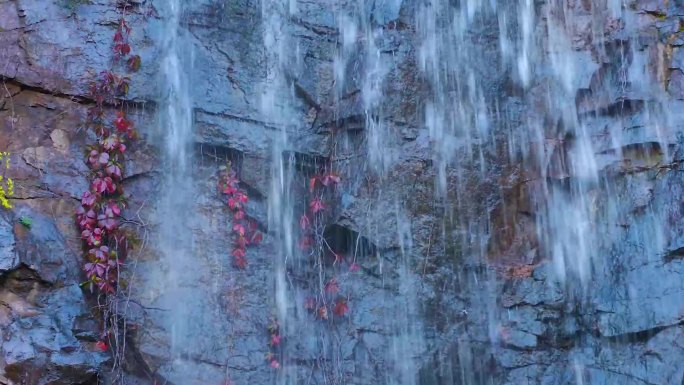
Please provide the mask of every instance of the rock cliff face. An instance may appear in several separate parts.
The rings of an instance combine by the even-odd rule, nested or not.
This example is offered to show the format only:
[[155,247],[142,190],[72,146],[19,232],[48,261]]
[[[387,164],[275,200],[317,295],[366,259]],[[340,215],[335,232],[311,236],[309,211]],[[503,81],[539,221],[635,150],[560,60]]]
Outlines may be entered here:
[[[306,185],[306,169],[314,162],[332,160],[343,180],[327,221],[327,239],[347,254],[355,254],[361,270],[339,282],[350,303],[350,316],[328,323],[297,313],[284,336],[287,368],[273,370],[267,363],[269,318],[275,313],[274,255],[280,253],[273,230],[262,245],[249,250],[247,270],[231,266],[231,222],[216,189],[218,170],[232,159],[251,198],[248,210],[267,231],[274,144],[281,128],[262,113],[263,90],[269,86],[269,52],[264,45],[265,15],[283,5],[278,2],[204,0],[185,3],[183,26],[193,57],[190,73],[194,106],[196,200],[192,232],[199,279],[181,283],[202,294],[187,322],[198,328],[183,357],[173,357],[169,340],[174,323],[156,303],[166,294],[156,273],[168,267],[159,252],[155,231],[164,214],[155,205],[164,165],[159,162],[158,143],[166,130],[157,123],[160,45],[164,19],[155,11],[165,0],[129,1],[133,44],[142,57],[143,69],[132,76],[129,109],[144,140],[133,147],[126,165],[127,223],[144,241],[126,267],[132,294],[125,311],[128,327],[123,382],[131,384],[266,384],[290,378],[293,384],[684,384],[684,180],[681,176],[684,91],[684,5],[677,1],[524,0],[507,2],[435,1],[444,11],[431,13],[422,0],[292,1],[280,29],[294,45],[280,56],[294,65],[280,69],[290,89],[281,96],[290,105],[289,146],[283,153],[295,166],[294,184]],[[81,127],[89,105],[88,83],[109,65],[112,38],[120,12],[115,0],[0,0],[0,151],[12,152],[8,173],[17,184],[13,210],[0,209],[0,384],[91,384],[111,381],[112,358],[95,347],[100,324],[91,310],[97,298],[81,288],[81,244],[72,216],[89,181],[83,151],[92,139]],[[316,271],[306,267],[286,271],[291,294],[301,302],[303,288],[316,285]],[[440,111],[452,131],[438,130],[430,111]],[[33,220],[30,228],[19,223],[21,216]]]

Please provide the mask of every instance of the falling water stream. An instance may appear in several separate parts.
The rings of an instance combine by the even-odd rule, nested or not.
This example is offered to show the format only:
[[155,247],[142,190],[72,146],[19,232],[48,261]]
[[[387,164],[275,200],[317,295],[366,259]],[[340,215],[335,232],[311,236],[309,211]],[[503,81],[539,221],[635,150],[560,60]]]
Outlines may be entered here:
[[[643,221],[628,228],[613,225],[633,218],[625,205],[613,194],[618,188],[605,174],[629,157],[636,141],[626,133],[624,120],[607,118],[602,109],[621,109],[633,94],[661,95],[657,78],[647,72],[647,57],[626,39],[621,46],[605,44],[603,31],[612,26],[598,20],[628,20],[620,0],[593,2],[590,11],[575,2],[551,0],[541,5],[534,1],[434,0],[416,2],[408,21],[414,25],[416,71],[427,86],[418,98],[420,124],[433,171],[433,204],[444,216],[434,244],[441,244],[468,267],[503,264],[513,259],[526,266],[549,266],[543,293],[558,293],[564,310],[588,312],[601,306],[592,293],[610,291],[596,276],[613,274],[607,256],[628,252],[620,245],[637,238],[644,252],[655,254],[663,251],[662,212],[649,207]],[[387,340],[378,360],[384,364],[383,383],[394,385],[434,384],[418,379],[429,347],[419,265],[423,257],[416,243],[419,226],[401,195],[393,192],[390,172],[402,161],[401,146],[392,133],[398,126],[387,107],[387,87],[393,63],[387,49],[388,22],[363,0],[334,4],[331,11],[337,27],[334,56],[329,64],[334,81],[332,113],[341,116],[348,86],[360,78],[359,104],[363,108],[365,156],[361,168],[374,176],[378,204],[367,207],[365,224],[356,229],[371,242],[379,244],[386,225],[397,230],[389,246],[368,257],[379,265],[384,316],[377,328]],[[265,75],[259,91],[259,116],[268,127],[271,143],[270,188],[268,192],[268,232],[273,245],[273,313],[286,339],[279,370],[273,375],[277,384],[306,384],[311,373],[303,373],[298,363],[315,358],[301,356],[300,346],[316,346],[332,369],[325,367],[326,378],[343,383],[342,357],[338,338],[303,311],[304,286],[317,287],[323,283],[297,283],[290,274],[303,266],[306,257],[297,249],[294,186],[298,183],[293,139],[309,132],[302,121],[294,81],[302,72],[302,55],[291,23],[301,17],[295,0],[261,0],[261,21]],[[179,30],[182,0],[169,0],[165,7],[165,32],[161,64],[163,91],[158,115],[163,137],[164,192],[159,200],[159,236],[173,241],[160,243],[166,270],[159,273],[166,289],[158,304],[168,309],[173,371],[184,372],[176,378],[191,384],[196,375],[182,369],[185,358],[203,353],[187,342],[207,326],[190,304],[203,294],[192,284],[208,273],[195,264],[192,215],[194,190],[192,163],[193,111],[188,75],[192,66],[191,50]],[[485,343],[495,353],[508,336],[502,336],[502,323],[516,317],[516,309],[501,310],[496,292],[501,286],[496,273],[464,270],[453,273],[473,289],[460,314],[482,332],[460,329],[452,335],[459,366],[438,358],[434,376],[465,385],[495,384],[493,374],[483,372],[484,359],[470,346]],[[492,180],[493,159],[503,156],[514,167],[524,194],[515,216],[523,212],[531,226],[527,239],[501,242],[492,212],[470,190],[473,181]],[[646,137],[663,161],[669,163],[667,117],[658,95],[640,112],[639,136]],[[598,326],[604,333],[631,321],[633,305],[628,300],[617,309],[605,310]],[[617,87],[592,76],[598,68],[581,44],[591,44]],[[506,86],[535,108],[522,112],[491,89],[503,90]],[[582,90],[590,90],[611,106],[575,103]],[[580,353],[572,358],[575,384],[583,384],[584,358]],[[497,84],[492,73],[501,71],[511,78],[508,85]],[[384,3],[397,19],[402,1]],[[589,338],[576,341],[577,350],[594,346]],[[494,49],[483,50],[483,38],[497,41]],[[500,197],[503,206],[513,203],[502,193]],[[517,242],[528,248],[522,255]],[[397,274],[391,287],[389,274]]]
[[162,161],[164,172],[158,207],[159,226],[158,231],[160,250],[163,267],[157,274],[163,275],[152,279],[162,285],[156,305],[168,311],[166,330],[169,334],[170,358],[163,374],[176,383],[192,383],[203,376],[192,373],[192,366],[187,364],[186,360],[202,353],[203,339],[198,330],[206,329],[200,310],[206,295],[197,285],[206,270],[198,262],[193,232],[197,225],[192,214],[195,210],[196,183],[193,179],[193,106],[191,97],[189,76],[191,72],[193,57],[192,48],[182,34],[181,21],[184,6],[182,0],[168,0],[163,5],[162,11],[165,18],[160,64],[162,89],[158,119]]

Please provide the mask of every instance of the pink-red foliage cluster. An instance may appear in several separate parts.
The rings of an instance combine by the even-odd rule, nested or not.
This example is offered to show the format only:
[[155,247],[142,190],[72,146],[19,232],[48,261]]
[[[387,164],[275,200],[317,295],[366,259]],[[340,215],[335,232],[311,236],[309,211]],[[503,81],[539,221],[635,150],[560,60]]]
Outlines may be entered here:
[[[95,82],[89,88],[94,104],[88,111],[86,125],[97,137],[97,142],[87,148],[86,162],[91,171],[90,189],[82,194],[81,204],[76,213],[76,221],[80,231],[83,245],[85,262],[83,268],[87,277],[87,281],[92,291],[96,286],[102,293],[110,294],[115,292],[119,283],[119,270],[128,251],[129,244],[127,236],[120,228],[122,209],[126,206],[123,197],[122,181],[124,177],[123,164],[128,142],[137,138],[132,122],[127,117],[118,99],[127,95],[130,79],[124,76],[119,76],[110,71],[103,71]],[[130,47],[127,43],[130,30],[122,16],[114,40],[115,58],[120,59],[130,54]],[[119,110],[113,120],[107,121],[107,105],[118,106]]]
[[231,253],[234,259],[234,265],[240,269],[245,269],[247,265],[246,253],[247,247],[258,244],[262,241],[262,233],[258,231],[257,222],[247,216],[245,212],[245,207],[249,199],[247,193],[239,187],[240,181],[230,164],[228,164],[227,170],[221,174],[219,185],[220,191],[227,196],[227,204],[232,214],[232,231],[234,238],[233,248]]
[[[317,263],[321,263],[320,259],[326,256],[331,256],[333,266],[337,266],[345,260],[344,256],[330,248],[324,238],[322,232],[323,217],[328,207],[324,199],[326,192],[336,187],[342,180],[339,176],[331,172],[325,172],[315,175],[309,179],[307,209],[300,217],[299,224],[301,237],[299,243],[300,248],[311,253],[317,259]],[[337,317],[344,317],[350,311],[346,298],[340,294],[340,283],[336,277],[332,277],[325,284],[322,294],[306,298],[304,305],[317,319],[328,320],[331,313]],[[358,265],[352,264],[349,271],[358,271]]]
[[279,323],[276,319],[272,319],[268,327],[269,334],[270,338],[269,343],[269,352],[266,356],[266,360],[269,362],[269,366],[274,369],[278,369],[281,367],[279,358],[282,354],[280,353],[282,344],[282,337],[280,333]]

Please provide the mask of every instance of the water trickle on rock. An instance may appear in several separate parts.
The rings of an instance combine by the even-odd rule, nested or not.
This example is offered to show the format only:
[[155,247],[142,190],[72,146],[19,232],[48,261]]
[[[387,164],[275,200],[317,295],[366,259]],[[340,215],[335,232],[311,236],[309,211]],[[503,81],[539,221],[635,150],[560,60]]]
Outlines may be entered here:
[[198,262],[194,233],[199,225],[195,220],[196,206],[196,182],[193,177],[194,157],[193,103],[190,90],[190,76],[193,64],[193,48],[183,34],[181,23],[184,7],[181,0],[169,0],[162,9],[164,19],[160,66],[160,77],[161,95],[158,112],[158,129],[152,136],[160,146],[161,164],[163,175],[156,215],[158,222],[156,243],[159,247],[160,266],[156,266],[149,284],[159,285],[152,295],[155,307],[168,312],[164,329],[160,334],[161,339],[168,339],[169,356],[159,372],[163,377],[175,383],[195,383],[198,378],[191,360],[201,356],[205,339],[200,331],[208,329],[204,315],[206,292],[201,284],[207,273],[202,264]]

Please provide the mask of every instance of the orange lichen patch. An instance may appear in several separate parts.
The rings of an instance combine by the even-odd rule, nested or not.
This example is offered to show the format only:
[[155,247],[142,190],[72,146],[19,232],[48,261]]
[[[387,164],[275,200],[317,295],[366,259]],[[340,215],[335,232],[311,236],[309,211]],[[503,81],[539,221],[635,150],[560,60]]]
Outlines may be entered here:
[[538,263],[526,264],[525,263],[513,264],[500,263],[489,265],[497,274],[499,276],[506,279],[523,279],[532,277],[535,269],[541,265],[545,261],[542,261]]
[[532,276],[533,272],[537,265],[524,265],[518,266],[510,267],[507,272],[507,277],[516,279],[528,278]]

